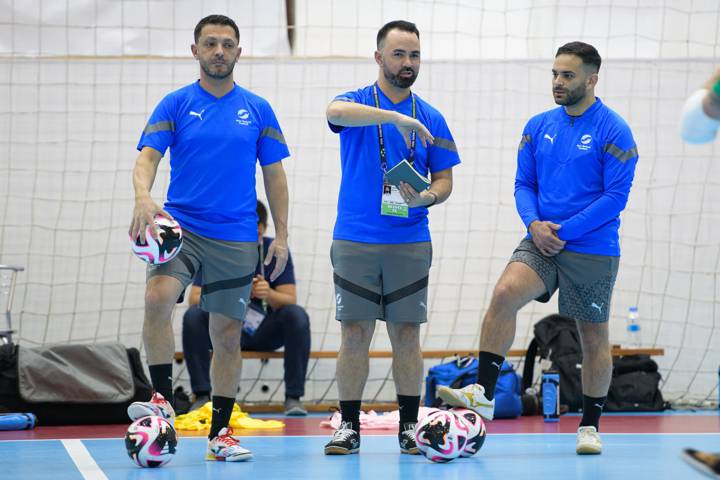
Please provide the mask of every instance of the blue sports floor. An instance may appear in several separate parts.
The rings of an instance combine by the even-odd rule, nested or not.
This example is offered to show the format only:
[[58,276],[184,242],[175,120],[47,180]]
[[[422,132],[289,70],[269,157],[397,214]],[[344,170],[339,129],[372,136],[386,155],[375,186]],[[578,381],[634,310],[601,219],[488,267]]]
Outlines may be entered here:
[[[297,434],[297,423],[292,433],[241,437],[241,443],[256,455],[253,461],[242,463],[205,462],[204,455],[207,440],[201,436],[184,436],[179,439],[177,454],[169,464],[158,469],[143,469],[135,466],[127,456],[122,438],[81,438],[71,434],[69,439],[28,439],[0,440],[0,479],[83,479],[87,480],[154,479],[180,480],[215,479],[409,479],[419,478],[458,479],[599,479],[682,479],[705,478],[685,464],[678,456],[684,447],[720,452],[720,416],[706,415],[688,417],[688,422],[678,417],[673,425],[689,424],[688,430],[705,430],[693,433],[602,433],[604,450],[601,456],[577,456],[574,452],[575,434],[563,432],[577,422],[577,418],[563,418],[564,427],[555,432],[535,433],[493,433],[493,425],[501,425],[496,431],[519,430],[536,430],[545,426],[523,420],[491,422],[488,426],[489,434],[481,451],[473,458],[456,460],[446,464],[433,464],[421,456],[400,455],[395,435],[363,435],[360,455],[324,456],[321,450],[331,431],[317,432],[318,416],[304,419],[313,435]],[[617,422],[630,429],[633,423],[648,425],[648,418],[643,416],[628,416],[613,419],[610,426]],[[696,428],[698,421],[709,428]]]

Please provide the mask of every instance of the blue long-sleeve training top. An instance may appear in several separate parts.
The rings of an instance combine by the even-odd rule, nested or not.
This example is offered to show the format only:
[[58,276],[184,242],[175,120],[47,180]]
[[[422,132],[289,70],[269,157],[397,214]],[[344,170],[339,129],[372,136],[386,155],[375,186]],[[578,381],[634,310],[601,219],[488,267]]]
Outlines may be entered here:
[[596,96],[596,101],[580,116],[569,116],[562,106],[535,116],[526,124],[518,150],[515,190],[516,208],[527,229],[534,220],[550,221],[562,225],[557,236],[566,242],[565,249],[581,253],[615,256],[620,256],[619,238],[620,214],[626,206],[638,158],[637,148],[629,126],[618,114],[606,106]]

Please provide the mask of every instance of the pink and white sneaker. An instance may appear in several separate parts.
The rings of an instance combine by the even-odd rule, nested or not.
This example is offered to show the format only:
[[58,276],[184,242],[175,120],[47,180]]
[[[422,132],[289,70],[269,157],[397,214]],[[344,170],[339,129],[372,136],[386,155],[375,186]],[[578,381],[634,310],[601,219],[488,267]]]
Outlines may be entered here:
[[130,418],[133,421],[139,418],[147,416],[159,416],[167,420],[170,424],[174,426],[175,414],[173,407],[161,394],[154,392],[150,402],[134,402],[129,406],[127,411]]
[[220,430],[217,436],[210,440],[209,439],[206,456],[206,460],[237,462],[249,460],[253,458],[253,454],[248,450],[242,447],[237,439],[232,436],[232,429],[227,427]]

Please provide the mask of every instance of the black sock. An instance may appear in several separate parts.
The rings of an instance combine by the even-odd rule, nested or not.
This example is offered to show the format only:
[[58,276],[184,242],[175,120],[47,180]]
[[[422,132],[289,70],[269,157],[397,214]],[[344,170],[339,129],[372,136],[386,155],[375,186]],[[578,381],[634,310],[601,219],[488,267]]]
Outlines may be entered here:
[[583,413],[580,426],[594,426],[599,432],[599,422],[603,407],[607,397],[590,397],[583,394]]
[[174,398],[172,388],[172,363],[167,364],[150,365],[149,369],[152,385],[155,391],[161,394],[170,404],[174,406]]
[[418,419],[418,414],[420,402],[420,396],[397,395],[399,407],[400,418],[399,422],[401,427],[407,423],[417,423]]
[[354,400],[350,401],[340,401],[340,405],[342,420],[342,422],[349,422],[351,425],[351,429],[359,433],[360,431],[360,414],[361,400]]
[[235,401],[235,398],[216,396],[212,396],[212,415],[210,432],[208,438],[212,439],[216,437],[222,429],[228,426],[231,416]]
[[477,383],[483,386],[485,390],[485,395],[488,400],[493,400],[497,381],[502,365],[504,361],[504,357],[489,352],[481,351],[480,350],[478,360],[478,368]]

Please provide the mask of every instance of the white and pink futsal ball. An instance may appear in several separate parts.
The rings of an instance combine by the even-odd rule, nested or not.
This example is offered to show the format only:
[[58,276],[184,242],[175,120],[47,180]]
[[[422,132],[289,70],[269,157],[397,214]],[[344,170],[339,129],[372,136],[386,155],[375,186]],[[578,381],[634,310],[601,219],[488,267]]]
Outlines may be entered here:
[[459,418],[464,421],[468,427],[468,439],[463,450],[460,455],[462,457],[470,457],[479,451],[485,441],[486,433],[485,425],[481,416],[473,410],[462,408],[454,408],[450,410]]
[[166,420],[159,416],[147,416],[135,420],[128,428],[125,438],[125,444],[128,455],[138,466],[149,468],[159,467],[166,464],[174,457],[177,444],[177,436],[174,427]]
[[183,238],[181,226],[176,222],[160,215],[156,215],[154,220],[159,230],[159,239],[153,239],[150,227],[146,227],[145,236],[145,242],[141,242],[139,238],[131,239],[133,253],[139,258],[152,265],[157,265],[165,263],[173,259],[181,250]]
[[417,423],[415,431],[417,445],[420,451],[425,457],[434,462],[441,463],[448,462],[460,456],[464,449],[469,437],[469,430],[466,421],[461,419],[450,411],[439,410],[431,413]]

